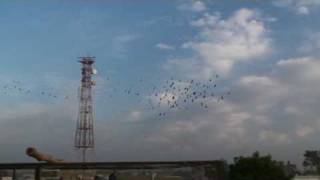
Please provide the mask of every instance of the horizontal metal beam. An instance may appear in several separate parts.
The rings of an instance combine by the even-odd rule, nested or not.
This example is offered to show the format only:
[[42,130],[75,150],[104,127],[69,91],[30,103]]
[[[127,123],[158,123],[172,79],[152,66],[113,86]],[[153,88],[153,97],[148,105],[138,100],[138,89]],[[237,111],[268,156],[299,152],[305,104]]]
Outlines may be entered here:
[[217,166],[224,164],[224,161],[162,161],[156,162],[148,161],[146,162],[96,162],[74,163],[62,163],[58,164],[38,163],[10,163],[0,164],[0,169],[34,169],[38,168],[45,169],[149,169],[172,168],[192,167],[197,166],[204,166],[208,165]]

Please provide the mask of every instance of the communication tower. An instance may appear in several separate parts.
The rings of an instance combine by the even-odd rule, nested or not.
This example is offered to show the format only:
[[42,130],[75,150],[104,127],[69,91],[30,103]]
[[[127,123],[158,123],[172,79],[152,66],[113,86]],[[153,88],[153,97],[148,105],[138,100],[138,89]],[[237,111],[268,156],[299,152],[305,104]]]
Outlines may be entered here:
[[81,85],[79,89],[79,109],[77,123],[76,127],[75,140],[74,145],[76,149],[82,150],[82,161],[85,162],[86,160],[86,151],[89,149],[93,149],[95,145],[94,142],[94,137],[93,114],[93,109],[92,92],[92,88],[95,84],[95,81],[92,80],[92,76],[98,72],[92,67],[95,61],[95,57],[81,57],[79,61],[82,65],[81,74],[82,74]]

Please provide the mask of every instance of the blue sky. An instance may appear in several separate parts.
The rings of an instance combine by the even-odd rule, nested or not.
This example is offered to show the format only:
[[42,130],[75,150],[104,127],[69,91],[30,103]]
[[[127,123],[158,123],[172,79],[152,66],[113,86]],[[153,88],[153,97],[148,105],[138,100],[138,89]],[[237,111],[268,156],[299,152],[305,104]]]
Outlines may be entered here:
[[[1,94],[0,141],[1,149],[0,162],[25,161],[33,161],[24,155],[24,149],[29,146],[35,146],[44,151],[65,159],[78,160],[72,144],[78,105],[77,91],[80,81],[80,66],[77,62],[79,56],[92,55],[96,57],[96,67],[99,73],[95,78],[97,82],[94,92],[95,102],[96,149],[91,158],[105,161],[112,160],[156,160],[229,159],[240,154],[249,154],[256,150],[273,154],[276,158],[300,163],[305,149],[316,148],[320,145],[318,138],[320,131],[320,119],[318,119],[320,68],[319,56],[320,42],[320,26],[318,22],[320,2],[316,0],[239,1],[235,0],[222,1],[190,0],[137,1],[121,0],[67,1],[63,0],[49,1],[0,1],[0,48],[2,65],[0,69]],[[153,86],[163,87],[170,78],[182,86],[192,80],[204,83],[219,73],[217,93],[222,94],[231,91],[231,95],[222,102],[210,101],[208,110],[204,111],[198,105],[186,104],[187,110],[172,110],[163,106],[151,112],[149,102],[157,104],[159,100],[153,97],[151,91]],[[124,91],[130,88],[140,96],[126,96]],[[166,117],[159,119],[158,114],[167,111]]]

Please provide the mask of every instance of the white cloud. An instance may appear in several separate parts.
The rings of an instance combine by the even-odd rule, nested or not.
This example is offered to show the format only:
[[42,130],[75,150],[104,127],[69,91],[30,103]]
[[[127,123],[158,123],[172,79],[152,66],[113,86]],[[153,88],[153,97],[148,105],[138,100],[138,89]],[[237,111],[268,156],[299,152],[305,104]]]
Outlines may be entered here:
[[210,109],[206,112],[196,111],[188,115],[184,115],[181,111],[175,112],[179,115],[173,117],[169,116],[170,121],[166,121],[162,127],[157,131],[155,133],[151,134],[148,140],[151,143],[172,148],[175,149],[182,145],[188,148],[188,152],[197,153],[200,147],[205,147],[211,149],[221,145],[219,148],[236,149],[246,145],[248,139],[246,139],[247,135],[245,125],[250,117],[249,113],[238,111],[238,107],[226,102],[221,104],[213,103],[209,105]]
[[133,122],[138,122],[142,120],[143,115],[142,111],[138,110],[133,110],[129,113],[128,120],[128,121]]
[[268,77],[264,76],[245,76],[240,79],[240,83],[245,85],[249,85],[253,87],[262,86],[265,88],[269,86],[270,87],[274,86],[274,82]]
[[183,10],[187,10],[195,12],[202,12],[207,10],[207,8],[205,4],[202,0],[191,0],[186,3],[181,4],[179,7],[179,8]]
[[202,18],[201,18],[197,20],[191,21],[190,25],[197,27],[204,27],[213,26],[217,24],[219,22],[220,18],[220,14],[216,12],[216,13],[212,15],[208,13],[205,13]]
[[308,33],[308,36],[306,40],[302,42],[302,44],[300,48],[299,49],[302,53],[306,53],[310,54],[310,53],[319,55],[320,43],[320,33],[316,32],[317,33]]
[[203,2],[198,0],[199,1],[195,1],[192,3],[191,10],[192,10],[196,12],[201,12],[206,10],[207,9],[204,3]]
[[163,50],[175,50],[175,47],[174,46],[163,43],[158,43],[158,45],[157,43],[155,47]]
[[309,14],[309,9],[307,7],[303,6],[297,8],[297,12],[302,15],[305,15]]
[[[252,104],[248,107],[248,111],[250,106],[254,107],[254,111],[250,110],[252,114],[267,116],[270,122],[265,127],[274,127],[278,128],[282,125],[281,130],[288,133],[284,135],[283,132],[271,133],[270,132],[262,134],[262,139],[277,139],[273,137],[280,136],[284,141],[291,142],[286,140],[285,136],[290,139],[291,134],[295,134],[299,137],[304,137],[313,133],[315,130],[309,126],[300,126],[304,123],[312,123],[316,125],[318,113],[315,107],[319,105],[317,96],[320,89],[319,83],[320,81],[320,64],[318,58],[306,57],[282,60],[277,63],[272,73],[267,76],[248,76],[240,79],[237,87],[245,90],[238,93],[246,92],[244,93],[248,95],[241,94],[244,96],[250,98],[246,104]],[[295,129],[297,130],[291,130],[291,128]]]
[[298,88],[303,88],[307,85],[312,85],[309,83],[313,83],[319,81],[320,81],[320,63],[318,59],[317,58],[309,57],[304,57],[300,58],[294,58],[290,59],[282,60],[277,63],[277,65],[281,70],[282,79],[283,78],[290,83],[299,82],[301,86]]
[[125,35],[121,35],[114,37],[114,39],[112,41],[112,49],[114,53],[114,56],[120,58],[126,57],[128,50],[128,45],[139,37],[135,36],[137,35],[127,34],[123,34]]
[[4,120],[13,119],[17,119],[25,117],[34,116],[47,112],[49,109],[49,107],[43,104],[34,102],[29,102],[31,103],[23,103],[17,104],[15,108],[9,108],[5,106],[3,107],[1,107],[1,112],[2,116],[0,117],[0,121]]
[[[301,144],[305,142],[306,136],[312,143],[319,132],[319,120],[318,115],[320,84],[320,76],[319,72],[320,66],[319,59],[312,57],[301,57],[281,60],[274,65],[272,72],[262,75],[249,75],[241,77],[232,84],[232,95],[219,103],[214,102],[208,103],[209,111],[199,109],[196,105],[192,106],[189,111],[178,110],[173,113],[168,113],[166,118],[155,121],[150,120],[152,116],[140,109],[134,109],[123,116],[132,122],[149,122],[147,123],[128,123],[129,121],[104,122],[96,121],[97,135],[97,156],[103,160],[108,159],[102,154],[113,153],[112,159],[118,160],[122,158],[140,160],[147,157],[152,160],[156,158],[169,159],[176,159],[182,155],[196,159],[204,158],[213,159],[221,157],[233,156],[239,153],[250,152],[257,150],[264,151],[268,147],[267,151],[272,154],[279,152],[279,148],[300,147],[300,148],[292,148],[291,154],[301,153]],[[72,146],[72,141],[74,126],[74,122],[67,119],[74,119],[77,112],[76,106],[72,103],[64,106],[53,108],[35,104],[17,106],[19,113],[15,114],[2,107],[3,118],[0,122],[2,143],[5,147],[6,138],[14,138],[15,145],[10,145],[11,148],[20,149],[24,146],[31,145],[39,146],[45,151],[50,149],[51,154],[57,154],[61,157],[70,158],[69,154],[62,152],[58,154],[56,149],[52,150],[55,144],[60,144],[67,149]],[[69,137],[70,141],[59,142],[62,136]],[[26,116],[28,120],[36,119],[36,121],[22,121]],[[25,123],[17,128],[15,124]],[[52,137],[44,136],[49,132]],[[107,142],[110,146],[101,146]],[[70,111],[69,106],[75,109]],[[36,136],[44,133],[42,137]],[[49,143],[48,138],[54,142]],[[132,141],[127,141],[130,137]],[[50,116],[49,120],[45,119]]]
[[259,133],[259,138],[261,141],[265,141],[267,143],[278,144],[276,145],[283,144],[281,145],[289,143],[291,141],[288,136],[288,135],[284,133],[280,133],[272,131],[263,131]]
[[[197,149],[205,149],[210,152],[214,151],[218,155],[220,150],[225,153],[232,153],[258,150],[263,151],[266,147],[269,153],[277,153],[282,148],[295,147],[294,153],[301,153],[301,143],[306,143],[305,138],[312,142],[316,141],[315,136],[320,132],[318,128],[319,120],[318,108],[320,105],[320,62],[318,58],[310,57],[300,57],[281,60],[275,63],[271,72],[263,75],[251,75],[243,76],[233,82],[232,87],[232,95],[223,102],[209,104],[209,112],[204,112],[194,107],[190,107],[196,109],[189,114],[183,114],[177,111],[177,115],[169,116],[167,121],[164,122],[155,133],[150,135],[150,143],[162,146],[174,147],[182,145],[187,147],[189,153],[196,153]],[[209,143],[206,139],[210,139]]]
[[[128,158],[145,157],[153,153],[157,155],[149,158],[161,157],[165,159],[172,159],[184,153],[183,151],[170,151],[181,146],[188,146],[188,158],[219,157],[225,157],[228,153],[233,155],[241,153],[243,149],[252,150],[263,150],[262,146],[273,145],[270,153],[276,152],[282,147],[288,148],[292,146],[300,147],[305,138],[319,133],[319,129],[314,128],[319,122],[320,64],[319,59],[314,57],[301,57],[281,60],[273,65],[272,72],[261,75],[253,74],[238,77],[232,85],[232,95],[219,103],[211,102],[208,111],[199,110],[195,105],[190,111],[177,111],[158,121],[147,121],[153,123],[126,123],[129,121],[105,122],[97,121],[96,125],[98,130],[97,157],[106,158],[103,154],[112,153],[112,158]],[[194,76],[207,77],[218,71],[226,74],[231,73],[236,63],[248,63],[263,55],[267,55],[271,50],[271,41],[264,21],[256,10],[242,9],[227,18],[222,18],[218,13],[206,14],[201,18],[191,22],[191,26],[199,29],[199,39],[184,43],[183,48],[190,49],[195,52],[196,56],[183,59],[172,59],[166,66],[177,66],[182,67]],[[18,113],[9,108],[2,108],[2,115],[0,123],[11,123],[10,128],[5,124],[0,124],[3,142],[7,142],[6,137],[11,138],[16,137],[15,143],[19,144],[14,149],[21,149],[22,144],[40,144],[48,149],[58,147],[55,151],[59,152],[61,148],[54,144],[60,141],[61,137],[70,137],[72,142],[74,122],[64,120],[75,119],[72,115],[77,115],[77,106],[72,103],[59,107],[64,110],[54,110],[41,104],[34,104],[30,103],[17,106]],[[140,109],[134,109],[123,116],[135,122],[142,121],[151,117]],[[135,38],[129,37],[117,37],[117,42],[126,43]],[[21,121],[25,117],[31,117],[27,119],[38,119],[35,121]],[[302,153],[293,147],[289,153]],[[173,94],[168,94],[163,98],[172,99]],[[25,123],[17,129],[16,124]],[[68,149],[72,144],[62,146]],[[58,127],[55,120],[60,119]],[[150,152],[141,151],[149,148]],[[11,120],[19,118],[19,122]],[[146,138],[141,139],[143,133]],[[108,146],[101,146],[108,142]],[[52,118],[50,120],[44,119],[48,117]],[[57,78],[57,83],[62,82]],[[48,138],[55,141],[49,142]],[[163,92],[158,96],[164,96]],[[60,117],[62,111],[66,111]],[[73,107],[72,111],[67,108]],[[21,133],[17,136],[16,131]],[[43,119],[48,120],[42,123]],[[44,137],[39,137],[40,133]],[[172,156],[167,156],[166,152]]]
[[318,0],[274,0],[273,3],[275,5],[281,7],[285,7],[293,9],[297,14],[303,15],[307,15],[309,14],[311,9],[314,9],[320,6],[320,1]]
[[296,130],[296,135],[299,137],[305,137],[315,132],[315,129],[313,127],[307,126],[299,126]]
[[189,72],[188,63],[193,64],[191,67],[195,67],[203,68],[202,72],[197,70],[195,73],[204,72],[201,76],[208,76],[217,73],[227,75],[231,72],[236,63],[245,62],[249,62],[260,58],[264,55],[268,55],[271,51],[271,39],[268,35],[268,31],[264,22],[257,11],[248,9],[240,9],[227,19],[221,19],[219,13],[210,14],[206,13],[202,18],[191,22],[191,25],[199,28],[200,33],[198,40],[187,42],[182,45],[183,48],[188,48],[194,51],[195,55],[191,61],[186,60],[180,68],[184,68]]
[[72,144],[74,125],[76,118],[76,110],[73,108],[74,104],[66,102],[65,103],[53,105],[48,103],[28,102],[20,103],[21,104],[15,105],[15,109],[7,109],[3,107],[1,109],[1,113],[5,116],[1,116],[0,125],[0,143],[2,147],[5,147],[0,154],[0,158],[4,161],[12,162],[19,161],[30,161],[31,159],[22,153],[28,146],[34,146],[43,150],[44,152],[52,154],[57,157],[65,159],[71,159]]

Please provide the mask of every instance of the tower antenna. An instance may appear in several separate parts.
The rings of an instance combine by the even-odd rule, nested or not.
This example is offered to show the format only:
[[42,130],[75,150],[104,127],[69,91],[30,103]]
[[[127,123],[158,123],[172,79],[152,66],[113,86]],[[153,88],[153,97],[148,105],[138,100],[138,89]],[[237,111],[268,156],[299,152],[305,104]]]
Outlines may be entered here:
[[82,74],[81,84],[79,93],[79,111],[76,128],[75,139],[74,145],[76,149],[82,150],[82,161],[85,162],[86,160],[86,150],[95,148],[94,139],[93,113],[92,89],[96,82],[92,80],[92,75],[96,74],[96,70],[92,67],[95,61],[95,57],[86,56],[88,57],[79,57],[81,60],[78,61],[82,64],[81,74]]

